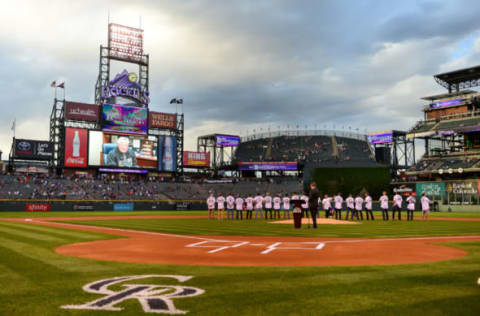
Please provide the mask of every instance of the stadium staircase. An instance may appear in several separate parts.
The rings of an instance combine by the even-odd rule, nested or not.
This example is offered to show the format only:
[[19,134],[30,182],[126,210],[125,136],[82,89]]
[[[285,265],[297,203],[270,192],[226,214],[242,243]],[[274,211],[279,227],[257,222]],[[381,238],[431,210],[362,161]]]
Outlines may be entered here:
[[339,154],[337,144],[336,136],[334,134],[332,137],[331,135],[332,145],[333,150],[332,152],[332,156],[336,158],[340,157],[339,156]]
[[272,147],[273,142],[274,138],[269,138],[268,141],[267,150],[266,148],[265,156],[265,160],[269,161],[271,157]]

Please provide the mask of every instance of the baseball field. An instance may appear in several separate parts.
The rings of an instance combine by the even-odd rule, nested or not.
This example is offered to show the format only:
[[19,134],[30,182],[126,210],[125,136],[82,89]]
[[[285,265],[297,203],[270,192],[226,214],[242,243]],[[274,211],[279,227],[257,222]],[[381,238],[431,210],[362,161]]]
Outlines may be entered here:
[[480,213],[433,213],[428,221],[364,221],[355,225],[322,224],[316,229],[294,229],[292,224],[276,224],[269,220],[220,221],[208,219],[206,211],[170,212],[104,212],[0,213],[0,315],[139,315],[151,313],[201,315],[480,315]]

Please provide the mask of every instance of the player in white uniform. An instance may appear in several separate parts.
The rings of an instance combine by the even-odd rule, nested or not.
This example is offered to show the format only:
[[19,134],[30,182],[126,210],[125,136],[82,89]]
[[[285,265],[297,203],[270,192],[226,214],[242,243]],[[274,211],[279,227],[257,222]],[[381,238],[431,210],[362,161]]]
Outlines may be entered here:
[[226,200],[224,196],[221,193],[217,198],[218,215],[218,219],[221,220],[223,220],[225,215],[224,212],[225,208],[225,204]]
[[231,192],[227,197],[226,199],[227,205],[227,219],[232,219],[233,221],[234,215],[234,211],[235,199],[232,194]]
[[283,216],[284,220],[286,218],[290,219],[290,198],[286,193],[282,199],[283,205],[282,204],[283,212]]
[[410,194],[406,200],[407,204],[407,221],[413,220],[414,213],[415,209],[416,201],[415,196],[414,198],[413,193],[411,196]]
[[383,191],[383,193],[379,200],[382,213],[383,220],[389,221],[388,209],[388,205],[389,199],[386,193],[386,191]]
[[244,199],[238,195],[235,201],[236,207],[236,215],[235,217],[238,221],[238,219],[243,220],[243,215],[244,203]]
[[216,201],[214,196],[212,195],[214,194],[210,194],[206,201],[208,208],[208,215],[209,219],[211,219],[215,218],[215,203]]
[[272,208],[272,196],[271,198],[270,193],[267,192],[265,198],[264,197],[265,207],[265,219],[268,219],[268,213],[270,213],[270,219],[273,219]]
[[308,211],[309,205],[308,207],[309,198],[306,194],[302,194],[304,195],[301,195],[300,199],[304,201],[305,202],[301,205],[302,209],[302,217],[308,218]]
[[245,198],[246,208],[246,219],[252,219],[253,211],[253,204],[254,200],[251,194],[250,193],[246,199]]
[[257,194],[254,199],[255,205],[255,219],[259,218],[258,217],[262,218],[263,206],[264,199],[262,195],[258,194]]
[[393,199],[393,203],[392,220],[396,219],[395,218],[395,212],[398,212],[398,220],[401,220],[401,216],[402,204],[403,199],[398,193],[394,195]]
[[325,218],[329,218],[329,215],[330,217],[332,211],[331,202],[332,198],[327,196],[329,195],[327,194],[325,194],[323,200],[321,201],[323,208],[325,212]]
[[341,220],[342,219],[341,210],[342,212],[343,198],[340,192],[334,197],[335,209],[335,219]]
[[280,217],[280,212],[282,199],[280,198],[280,194],[276,194],[278,195],[273,198],[273,202],[274,214],[275,212],[274,217],[279,219]]
[[372,209],[373,207],[372,203],[372,199],[369,195],[367,191],[365,194],[365,204],[366,214],[366,218],[368,221],[370,216],[371,220],[374,220],[374,217]]
[[350,213],[350,219],[353,219],[354,211],[354,199],[352,195],[353,194],[349,194],[346,200],[347,210],[346,216],[346,220],[348,220]]
[[358,221],[360,214],[360,219],[363,220],[363,203],[364,201],[360,194],[359,193],[355,199],[355,215]]
[[423,193],[422,196],[421,200],[422,210],[422,219],[427,221],[430,210],[430,200],[426,195],[426,193]]

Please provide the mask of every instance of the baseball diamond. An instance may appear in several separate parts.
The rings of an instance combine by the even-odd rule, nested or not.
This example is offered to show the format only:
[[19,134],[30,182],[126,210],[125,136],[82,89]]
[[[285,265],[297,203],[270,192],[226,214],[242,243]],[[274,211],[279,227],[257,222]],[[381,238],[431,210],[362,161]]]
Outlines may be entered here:
[[18,0],[0,6],[0,58],[2,103],[0,137],[0,315],[37,315],[247,315],[264,316],[303,315],[361,316],[410,315],[480,315],[480,64],[480,2],[471,0],[339,1],[332,0],[152,1],[48,1]]

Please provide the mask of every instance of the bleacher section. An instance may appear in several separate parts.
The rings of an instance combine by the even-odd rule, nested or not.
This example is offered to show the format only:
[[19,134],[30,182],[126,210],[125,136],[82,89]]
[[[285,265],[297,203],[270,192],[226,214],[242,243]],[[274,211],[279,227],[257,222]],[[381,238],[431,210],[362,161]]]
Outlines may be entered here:
[[302,190],[302,183],[296,179],[284,179],[265,181],[235,181],[231,183],[201,183],[146,182],[142,181],[129,182],[125,181],[110,181],[87,179],[46,179],[9,176],[0,176],[0,199],[40,199],[47,200],[54,199],[77,200],[205,200],[211,191],[217,195],[221,193],[225,195],[230,193],[244,195],[269,192],[272,194],[297,192]]
[[374,163],[370,148],[366,141],[344,137],[332,136],[279,136],[277,137],[260,139],[242,142],[237,149],[234,162],[243,161],[247,162],[252,161],[295,161],[309,163],[318,163],[354,161]]
[[464,171],[468,171],[469,169],[480,168],[480,155],[457,156],[453,156],[437,157],[428,157],[421,160],[407,171],[407,174],[427,173],[438,172],[439,170],[443,170],[443,172],[447,172],[450,168],[457,172],[460,167]]

